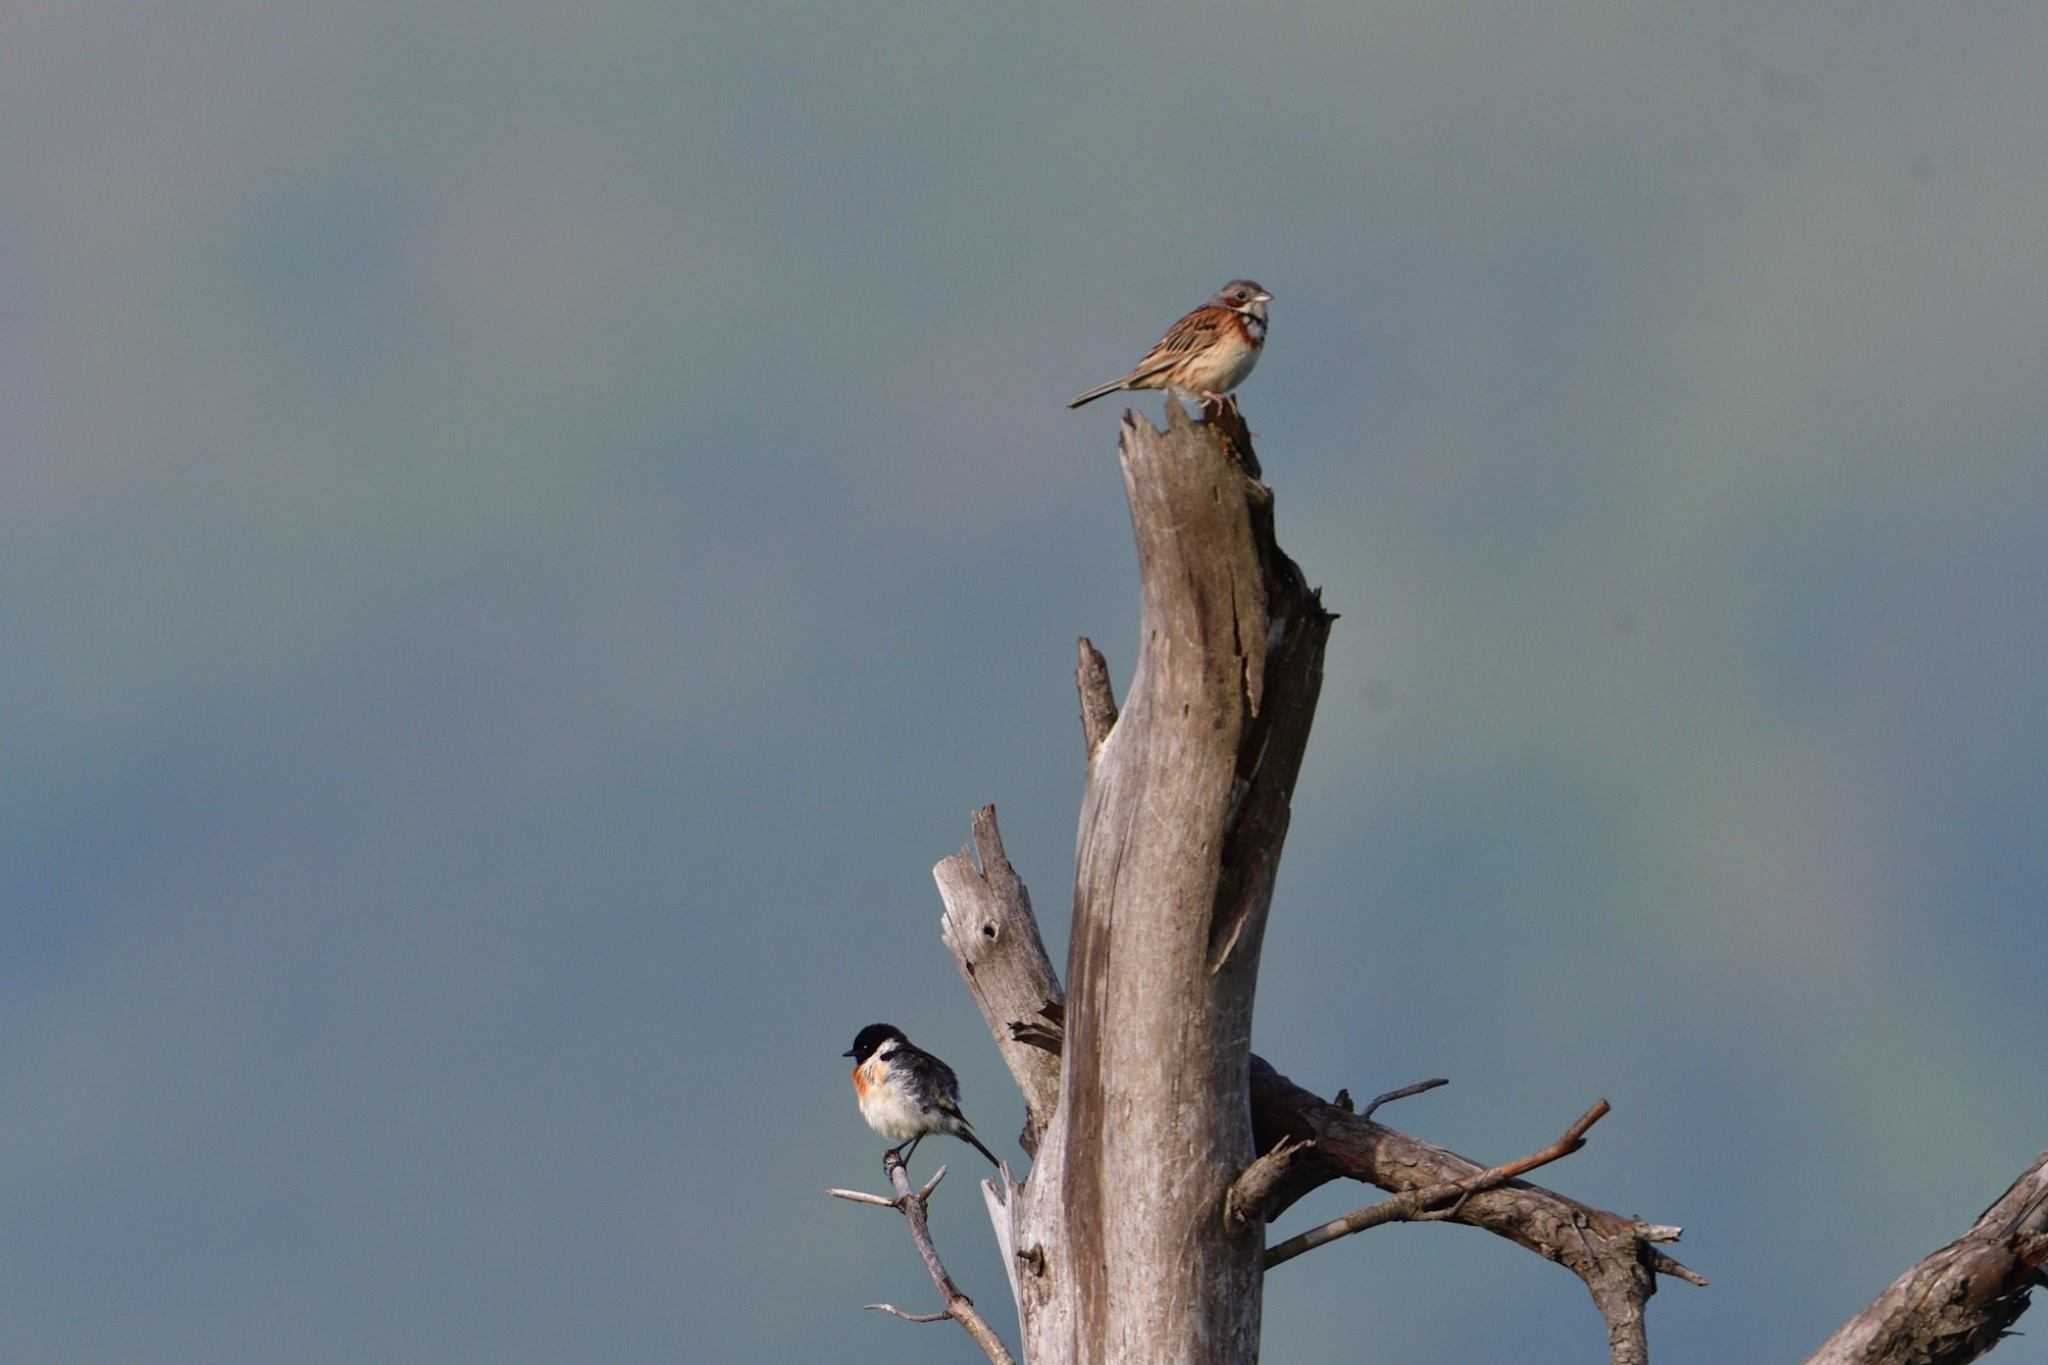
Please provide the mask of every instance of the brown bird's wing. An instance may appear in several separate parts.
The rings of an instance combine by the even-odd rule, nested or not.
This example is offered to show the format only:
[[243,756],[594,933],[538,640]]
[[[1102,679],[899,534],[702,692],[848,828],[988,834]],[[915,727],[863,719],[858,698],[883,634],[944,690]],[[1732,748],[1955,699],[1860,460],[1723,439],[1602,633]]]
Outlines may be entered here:
[[1175,323],[1133,371],[1132,379],[1155,377],[1173,368],[1190,355],[1201,352],[1216,342],[1222,327],[1228,320],[1227,316],[1212,308],[1204,307],[1188,314]]
[[1077,407],[1114,391],[1147,386],[1148,382],[1170,372],[1192,354],[1198,353],[1216,342],[1222,328],[1232,320],[1227,312],[1206,306],[1181,317],[1126,376],[1086,392],[1070,402],[1070,408]]

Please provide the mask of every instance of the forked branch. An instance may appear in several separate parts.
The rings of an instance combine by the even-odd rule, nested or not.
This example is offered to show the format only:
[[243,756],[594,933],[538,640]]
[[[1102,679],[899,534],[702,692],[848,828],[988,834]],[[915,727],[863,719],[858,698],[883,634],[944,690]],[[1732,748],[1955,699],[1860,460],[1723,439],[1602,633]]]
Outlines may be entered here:
[[[1567,1156],[1584,1146],[1584,1133],[1610,1110],[1604,1098],[1588,1109],[1555,1142],[1525,1157],[1458,1180],[1418,1188],[1359,1209],[1268,1248],[1264,1263],[1268,1270],[1310,1250],[1349,1235],[1395,1221],[1435,1221],[1453,1217],[1472,1195],[1497,1187],[1518,1176]],[[1287,1150],[1285,1138],[1276,1152]]]
[[942,1165],[922,1188],[912,1191],[902,1160],[892,1151],[885,1154],[884,1167],[898,1195],[895,1199],[844,1189],[829,1189],[829,1195],[853,1202],[897,1209],[905,1216],[915,1244],[933,1282],[946,1304],[935,1313],[913,1314],[889,1303],[867,1304],[868,1310],[886,1313],[917,1324],[951,1320],[958,1322],[993,1365],[1015,1365],[1015,1360],[966,1295],[954,1284],[939,1258],[929,1232],[927,1217],[927,1200],[946,1172]]
[[[1704,1286],[1703,1278],[1657,1248],[1656,1243],[1678,1240],[1680,1228],[1648,1224],[1581,1203],[1537,1185],[1511,1178],[1493,1188],[1475,1191],[1442,1213],[1441,1220],[1480,1228],[1506,1238],[1572,1271],[1586,1286],[1607,1325],[1611,1365],[1643,1365],[1649,1359],[1643,1312],[1661,1274]],[[1294,1163],[1275,1201],[1274,1212],[1332,1179],[1357,1179],[1399,1195],[1469,1182],[1488,1172],[1462,1156],[1370,1120],[1299,1087],[1255,1055],[1251,1062],[1254,1127],[1262,1146],[1286,1136],[1315,1139],[1317,1145]]]

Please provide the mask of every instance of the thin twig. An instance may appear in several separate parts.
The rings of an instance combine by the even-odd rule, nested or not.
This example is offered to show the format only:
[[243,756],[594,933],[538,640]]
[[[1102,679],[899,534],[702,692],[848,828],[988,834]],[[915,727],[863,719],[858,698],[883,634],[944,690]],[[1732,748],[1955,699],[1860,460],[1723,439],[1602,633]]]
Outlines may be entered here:
[[938,1313],[915,1315],[888,1304],[865,1305],[870,1311],[884,1312],[913,1322],[926,1323],[949,1319],[958,1322],[993,1365],[1016,1365],[1013,1357],[967,1296],[958,1289],[940,1261],[929,1232],[926,1201],[946,1173],[942,1165],[921,1190],[912,1190],[903,1161],[893,1150],[884,1154],[884,1169],[898,1195],[894,1200],[856,1191],[833,1189],[827,1193],[853,1202],[895,1208],[906,1217],[915,1244],[933,1282],[946,1304]]
[[898,1206],[894,1199],[862,1192],[837,1188],[831,1188],[826,1191],[831,1196],[854,1202],[863,1203],[886,1208],[894,1208]]
[[1584,1146],[1584,1133],[1611,1109],[1603,1098],[1572,1123],[1556,1141],[1527,1156],[1486,1170],[1465,1179],[1419,1188],[1362,1208],[1300,1234],[1268,1249],[1264,1260],[1267,1270],[1334,1240],[1394,1221],[1435,1221],[1455,1215],[1472,1194],[1495,1188],[1518,1176],[1567,1156]]
[[1597,1101],[1565,1130],[1555,1142],[1537,1152],[1490,1170],[1477,1181],[1465,1182],[1470,1185],[1468,1193],[1492,1187],[1578,1151],[1585,1145],[1585,1133],[1612,1109],[1604,1098]]
[[[1709,1283],[1706,1277],[1691,1269],[1663,1252],[1652,1249],[1647,1252],[1648,1267],[1654,1272],[1680,1279],[1697,1287],[1707,1287]],[[1651,1237],[1646,1234],[1639,1234],[1645,1242],[1655,1241],[1678,1240],[1674,1237]]]
[[912,1314],[886,1302],[864,1305],[865,1310],[885,1313],[909,1322],[924,1324],[950,1320],[951,1316],[950,1312],[944,1310],[923,1314]]
[[1431,1078],[1379,1094],[1373,1099],[1359,1117],[1364,1120],[1370,1120],[1373,1113],[1383,1104],[1423,1093],[1450,1083],[1448,1078]]

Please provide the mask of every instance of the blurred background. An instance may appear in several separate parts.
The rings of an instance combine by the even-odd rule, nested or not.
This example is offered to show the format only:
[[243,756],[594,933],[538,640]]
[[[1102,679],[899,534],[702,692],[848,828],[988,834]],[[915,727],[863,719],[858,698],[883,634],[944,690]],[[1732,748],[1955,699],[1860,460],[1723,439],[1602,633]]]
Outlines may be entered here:
[[[1388,1117],[1483,1161],[1530,1151],[1603,1094],[1616,1110],[1545,1182],[1598,1205],[1678,1224],[1708,1290],[1667,1283],[1650,1312],[1660,1362],[1796,1360],[1909,1262],[1959,1233],[2048,1140],[2041,955],[2048,795],[2048,12],[2035,2],[1953,6],[1176,4],[214,4],[8,7],[0,21],[0,1110],[0,1355],[12,1361],[965,1361],[965,1337],[860,1312],[880,1298],[926,1309],[932,1293],[900,1222],[822,1195],[882,1180],[838,1057],[862,1023],[889,1019],[955,1063],[979,1128],[1013,1157],[1020,1106],[943,949],[929,870],[992,800],[1061,962],[1082,751],[1070,674],[1084,632],[1128,682],[1137,601],[1109,402],[1067,412],[1230,276],[1276,294],[1267,355],[1243,391],[1289,549],[1340,613],[1267,945],[1255,1047],[1301,1084],[1363,1096],[1432,1074],[1455,1081]],[[1266,1302],[1270,1361],[1597,1360],[1601,1324],[1569,1274],[1477,1232],[1426,1226],[1356,1237],[1276,1272]],[[957,1278],[1015,1336],[964,1146],[934,1141],[917,1162],[953,1164],[933,1225]],[[1276,1239],[1370,1197],[1334,1186],[1287,1215]],[[2036,1331],[1996,1359],[2048,1361]]]

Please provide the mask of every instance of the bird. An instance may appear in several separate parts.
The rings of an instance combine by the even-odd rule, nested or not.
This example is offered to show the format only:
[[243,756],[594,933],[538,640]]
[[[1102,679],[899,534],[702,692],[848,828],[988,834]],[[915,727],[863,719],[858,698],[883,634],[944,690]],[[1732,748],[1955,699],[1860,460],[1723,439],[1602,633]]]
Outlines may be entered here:
[[1129,374],[1081,394],[1068,405],[1075,409],[1107,394],[1122,390],[1176,388],[1189,391],[1208,403],[1231,391],[1249,376],[1263,347],[1267,326],[1266,304],[1274,297],[1251,279],[1230,281],[1206,302],[1177,321]]
[[959,1106],[958,1078],[950,1067],[939,1058],[915,1046],[898,1027],[877,1022],[861,1029],[845,1056],[856,1060],[850,1076],[862,1117],[873,1131],[900,1142],[888,1152],[906,1163],[925,1135],[947,1133],[966,1141],[1000,1170],[1002,1162],[979,1140]]

